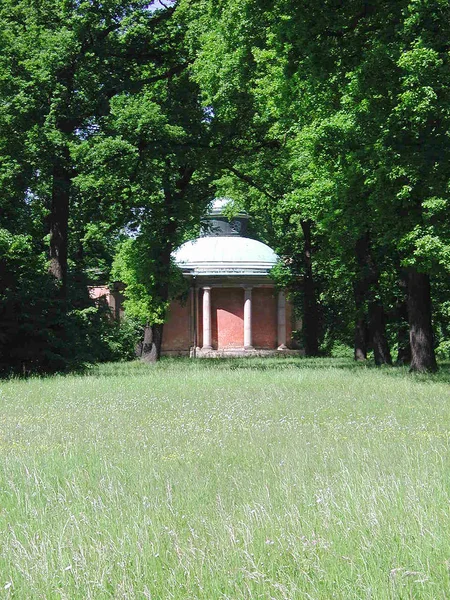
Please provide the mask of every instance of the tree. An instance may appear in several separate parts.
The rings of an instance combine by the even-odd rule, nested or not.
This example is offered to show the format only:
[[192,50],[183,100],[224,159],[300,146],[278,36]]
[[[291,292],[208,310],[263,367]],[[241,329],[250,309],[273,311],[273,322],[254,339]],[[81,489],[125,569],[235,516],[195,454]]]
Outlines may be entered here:
[[[222,173],[217,185],[220,192],[233,197],[256,216],[254,223],[259,235],[286,259],[286,266],[292,276],[283,282],[291,288],[291,293],[303,307],[304,345],[307,354],[313,356],[319,353],[319,330],[318,287],[314,278],[314,222],[311,208],[305,204],[300,207],[296,201],[297,188],[292,160],[292,151],[289,129],[292,124],[284,114],[283,70],[287,59],[282,53],[277,56],[275,47],[267,46],[277,16],[254,2],[227,2],[220,5],[205,1],[200,3],[182,2],[181,7],[195,17],[189,23],[192,45],[198,55],[193,67],[195,77],[204,92],[205,102],[216,125],[213,146],[219,154]],[[301,278],[304,286],[298,288]]]
[[[168,298],[170,254],[191,224],[197,221],[204,205],[207,182],[204,159],[199,156],[198,149],[202,143],[207,149],[207,121],[199,100],[198,88],[187,75],[189,59],[181,20],[176,17],[177,2],[163,4],[145,1],[108,0],[100,4],[45,0],[35,5],[5,1],[0,8],[4,26],[1,41],[5,50],[2,59],[6,74],[0,94],[8,111],[1,116],[6,126],[0,150],[7,159],[3,180],[10,191],[3,203],[10,211],[9,225],[30,231],[32,223],[47,215],[32,233],[38,246],[48,232],[49,248],[49,271],[56,283],[58,311],[71,315],[74,308],[90,307],[85,269],[98,269],[98,250],[102,253],[102,268],[108,271],[114,246],[121,238],[120,231],[135,231],[141,248],[148,252],[147,265],[152,264],[155,284],[152,297],[155,314],[161,314]],[[66,324],[61,320],[60,337],[65,337]],[[9,143],[19,129],[20,135],[13,146]],[[191,186],[198,196],[191,196]]]
[[[345,3],[330,0],[317,4],[280,0],[270,5],[261,0],[249,0],[237,3],[233,0],[216,5],[204,0],[200,7],[209,16],[194,27],[199,46],[196,70],[215,113],[232,119],[244,104],[247,108],[244,114],[252,116],[246,125],[252,136],[262,128],[264,134],[259,148],[255,143],[252,158],[245,160],[245,150],[236,159],[234,167],[259,189],[269,190],[282,211],[289,197],[297,199],[290,211],[319,229],[323,244],[331,244],[346,265],[347,277],[354,271],[354,251],[357,240],[370,232],[370,255],[379,261],[374,267],[379,280],[392,265],[382,258],[398,256],[401,268],[408,268],[408,297],[412,370],[421,371],[436,369],[431,322],[430,278],[447,268],[448,232],[444,220],[439,218],[448,203],[448,74],[448,4],[435,0],[395,3],[354,1]],[[371,313],[371,328],[379,361],[389,363],[380,293],[366,287],[359,305]],[[271,172],[265,159],[269,133],[278,141],[282,160],[272,162]],[[283,192],[274,194],[274,184],[282,183]],[[300,145],[307,141],[306,153]],[[305,166],[305,153],[310,157]]]
[[[120,155],[121,161],[112,169],[113,177],[119,177],[121,189],[132,190],[131,208],[126,227],[135,232],[133,237],[123,243],[115,260],[112,277],[125,282],[125,311],[139,320],[144,328],[144,336],[142,357],[152,363],[160,357],[163,328],[167,306],[177,287],[176,269],[171,264],[171,255],[177,246],[185,240],[188,232],[197,231],[202,216],[211,197],[210,183],[215,165],[208,152],[208,141],[211,135],[209,123],[205,116],[198,87],[185,72],[172,79],[155,83],[134,96],[123,94],[114,100],[103,139],[98,140],[99,147],[94,150],[95,156],[104,155],[96,167],[103,171],[107,166],[111,145],[126,148]],[[87,161],[92,150],[87,146]]]
[[21,112],[22,122],[27,122],[28,128],[24,131],[33,180],[29,174],[28,193],[38,190],[41,200],[48,210],[50,272],[60,284],[60,295],[63,300],[67,293],[67,265],[70,206],[74,197],[73,182],[79,168],[73,158],[80,141],[94,137],[98,132],[103,117],[109,113],[111,99],[125,91],[132,92],[155,80],[165,79],[185,68],[176,61],[176,53],[172,52],[172,41],[165,23],[173,15],[174,7],[153,11],[149,9],[152,3],[140,1],[109,0],[100,4],[67,2],[60,0],[46,0],[37,4],[4,1],[0,15],[5,26],[4,37],[12,48],[8,65],[13,84],[4,89],[3,98],[11,98],[19,92],[32,96],[23,103],[17,101],[8,103],[14,119]]

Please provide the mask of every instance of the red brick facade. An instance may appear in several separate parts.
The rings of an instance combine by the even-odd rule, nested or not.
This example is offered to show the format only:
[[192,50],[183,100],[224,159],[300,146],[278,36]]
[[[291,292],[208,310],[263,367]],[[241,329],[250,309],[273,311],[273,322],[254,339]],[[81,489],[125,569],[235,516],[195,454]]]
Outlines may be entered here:
[[[212,345],[214,350],[221,350],[242,349],[244,342],[244,287],[212,287],[211,292],[211,315]],[[255,349],[273,350],[277,349],[277,291],[271,287],[254,287],[252,291],[252,342]],[[166,353],[188,353],[193,344],[193,318],[192,295],[184,306],[176,302],[171,303],[167,321],[164,327],[162,351]],[[196,321],[197,327],[197,346],[201,348],[203,344],[202,327],[203,318],[202,309],[202,293],[200,289],[198,296]],[[287,346],[291,348],[292,333],[293,329],[291,304],[286,301],[286,334]]]
[[[252,320],[253,346],[256,348],[269,349],[273,349],[277,347],[277,294],[273,288],[256,288],[252,294]],[[290,339],[292,328],[287,331],[287,339]]]
[[212,339],[213,348],[219,349],[232,348],[242,348],[244,343],[243,326],[244,292],[243,288],[214,288],[211,292]]
[[[244,287],[211,287],[211,319],[212,345],[214,350],[225,350],[242,349],[244,344]],[[162,352],[170,354],[188,354],[194,345],[194,320],[197,327],[197,347],[201,348],[203,344],[202,325],[203,321],[202,304],[202,290],[198,290],[197,317],[194,319],[194,308],[192,304],[192,294],[185,303],[171,302],[163,333]],[[277,346],[277,291],[272,287],[253,287],[252,292],[252,345],[257,350],[275,350]],[[96,300],[104,299],[109,305],[114,316],[118,318],[123,315],[121,294],[112,292],[106,285],[89,288],[90,296]],[[291,303],[286,301],[286,337],[288,349],[292,347],[293,315]]]
[[162,351],[183,352],[188,352],[190,347],[192,346],[190,320],[190,303],[189,301],[184,304],[177,302],[171,302],[168,313],[168,317],[163,330],[163,334]]

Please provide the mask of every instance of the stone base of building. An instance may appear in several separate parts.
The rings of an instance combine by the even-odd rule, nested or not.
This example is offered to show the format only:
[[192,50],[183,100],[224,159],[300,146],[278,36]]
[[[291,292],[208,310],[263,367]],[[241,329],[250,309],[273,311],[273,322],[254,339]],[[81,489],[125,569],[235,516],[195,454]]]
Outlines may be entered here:
[[177,357],[186,356],[193,358],[231,358],[254,357],[271,357],[300,356],[304,356],[304,350],[282,349],[250,349],[238,348],[216,349],[195,349],[191,348],[190,351],[173,351],[167,350],[162,352],[163,356]]

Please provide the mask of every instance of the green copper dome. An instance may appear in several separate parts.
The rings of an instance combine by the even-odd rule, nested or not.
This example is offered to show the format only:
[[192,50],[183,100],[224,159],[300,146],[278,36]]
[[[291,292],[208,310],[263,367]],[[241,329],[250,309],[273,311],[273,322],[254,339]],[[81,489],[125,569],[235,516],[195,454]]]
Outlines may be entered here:
[[187,242],[174,252],[173,257],[176,263],[186,274],[215,276],[228,275],[252,275],[267,276],[272,267],[277,263],[278,257],[270,247],[259,241],[245,237],[248,215],[242,211],[238,213],[230,220],[225,215],[225,210],[231,199],[221,198],[214,201],[206,218],[209,222],[202,236],[192,241]]

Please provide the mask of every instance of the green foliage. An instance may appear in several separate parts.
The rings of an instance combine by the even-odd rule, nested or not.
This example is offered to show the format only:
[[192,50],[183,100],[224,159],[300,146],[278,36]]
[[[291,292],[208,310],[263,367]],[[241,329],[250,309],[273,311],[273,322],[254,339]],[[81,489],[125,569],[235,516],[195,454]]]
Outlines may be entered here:
[[[11,371],[19,372],[43,368],[47,364],[52,361],[57,343],[55,329],[58,325],[59,315],[51,299],[54,293],[53,286],[45,271],[45,257],[37,253],[28,235],[14,235],[0,228],[0,373]],[[60,362],[56,359],[57,369],[61,366]]]
[[444,340],[437,346],[436,351],[436,355],[438,359],[443,360],[450,360],[450,340]]
[[123,282],[126,286],[124,293],[125,299],[124,306],[127,316],[135,320],[143,326],[148,323],[155,324],[161,324],[165,322],[169,300],[161,295],[170,285],[171,297],[175,297],[184,291],[186,284],[178,267],[172,261],[168,270],[161,262],[159,248],[144,231],[138,237],[125,240],[120,246],[114,261],[112,271],[112,278]]
[[292,281],[292,271],[288,265],[280,261],[271,269],[270,274],[271,279],[275,282],[278,287],[282,288],[287,288]]
[[[194,233],[213,191],[232,196],[254,215],[253,233],[269,243],[284,259],[275,280],[289,288],[297,306],[309,305],[304,278],[317,298],[322,347],[330,351],[335,341],[348,344],[356,312],[367,309],[370,299],[380,301],[392,318],[403,296],[399,281],[406,266],[429,274],[433,280],[436,341],[444,348],[449,335],[449,316],[445,305],[450,267],[449,187],[450,175],[450,120],[449,5],[441,0],[374,2],[324,0],[320,3],[286,0],[180,0],[167,4],[137,0],[106,0],[101,3],[42,0],[38,2],[3,0],[0,6],[0,196],[2,268],[6,277],[1,289],[5,326],[40,339],[19,350],[8,333],[10,348],[45,368],[41,347],[52,348],[48,361],[65,356],[65,334],[75,341],[70,354],[79,362],[128,345],[109,328],[108,322],[83,294],[87,282],[119,278],[127,283],[126,312],[140,323],[163,323],[169,298],[178,293],[177,274],[170,265],[171,252]],[[362,273],[354,254],[357,240],[370,233],[370,252],[378,274],[362,306],[356,310],[353,295]],[[46,275],[46,252],[49,240],[52,260],[68,251],[68,290],[65,304],[58,299],[62,287],[54,286]],[[63,187],[67,192],[68,215],[58,216]],[[55,253],[52,243],[67,226],[68,238]],[[105,337],[98,348],[84,332],[90,329]],[[15,371],[24,360],[12,358]],[[43,290],[36,298],[31,290]]]
[[[158,270],[159,257],[155,255],[153,241],[142,234],[136,238],[130,238],[122,243],[114,260],[112,271],[112,278],[121,281],[126,285],[124,306],[128,316],[137,320],[144,326],[147,322],[156,323],[164,323],[168,302],[157,295],[156,289],[162,281],[157,276],[162,274]],[[167,280],[167,275],[162,276]]]
[[87,364],[131,357],[134,345],[131,333],[112,321],[109,310],[106,306],[93,304],[87,297],[87,288],[84,287],[83,299],[76,297],[68,299],[73,308],[68,312],[56,297],[54,280],[48,275],[45,254],[37,252],[29,236],[13,235],[4,229],[0,230],[0,375],[52,372],[83,368]]
[[360,276],[355,259],[355,243],[368,231],[379,277],[378,286],[369,293],[383,299],[386,311],[394,313],[400,295],[400,267],[414,267],[435,279],[449,273],[450,233],[448,222],[449,183],[450,64],[448,60],[449,4],[438,0],[364,3],[327,1],[319,3],[256,0],[215,2],[206,0],[196,3],[198,17],[190,27],[197,56],[193,69],[214,114],[229,127],[239,131],[243,139],[230,155],[227,172],[219,183],[224,193],[237,196],[256,214],[261,235],[281,254],[290,258],[293,282],[302,268],[302,220],[312,221],[313,270],[319,296],[325,338],[347,342],[355,314],[352,288]]
[[103,347],[103,361],[121,361],[132,360],[136,358],[136,347],[142,338],[142,328],[139,322],[129,317],[124,318],[119,321],[112,320],[108,313],[108,321],[107,326],[102,328],[99,333],[99,336],[95,338]]
[[[86,294],[86,284],[107,281],[119,243],[146,222],[147,244],[142,241],[139,251],[151,253],[145,263],[151,282],[144,280],[145,290],[156,285],[146,308],[141,288],[140,308],[130,308],[131,314],[151,313],[159,323],[164,317],[169,283],[165,267],[159,267],[157,257],[164,255],[168,266],[171,252],[197,224],[209,198],[210,160],[207,154],[209,132],[198,89],[188,73],[189,51],[184,41],[183,19],[174,16],[176,7],[140,0],[107,0],[99,4],[47,0],[37,3],[3,1],[0,7],[2,30],[0,37],[0,101],[2,106],[0,144],[1,225],[14,235],[25,232],[40,265],[39,276],[23,276],[19,296],[40,277],[44,279],[42,302],[50,305],[49,314],[42,309],[42,332],[53,340],[49,368],[62,370],[71,365],[114,356],[123,347],[124,357],[129,355],[127,336],[114,327],[104,309],[93,307]],[[51,270],[61,283],[53,287],[46,275],[46,249],[50,245]],[[28,323],[23,304],[15,304],[16,317]],[[36,355],[39,368],[45,370],[45,361]],[[39,351],[30,345],[30,358]],[[68,269],[63,258],[67,251]]]
[[341,359],[352,359],[354,351],[352,345],[346,345],[340,342],[335,342],[332,346],[329,353],[332,358]]

